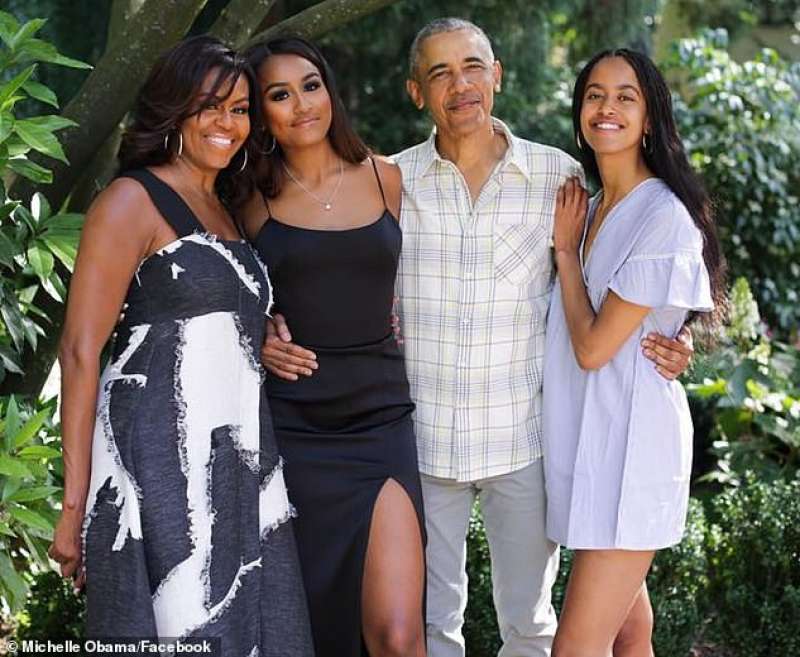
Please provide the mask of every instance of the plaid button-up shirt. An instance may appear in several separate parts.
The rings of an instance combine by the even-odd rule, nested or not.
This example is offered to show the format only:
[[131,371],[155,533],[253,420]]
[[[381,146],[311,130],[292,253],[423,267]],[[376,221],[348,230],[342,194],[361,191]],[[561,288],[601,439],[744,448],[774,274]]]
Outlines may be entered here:
[[567,176],[580,172],[577,163],[562,151],[516,138],[503,123],[495,119],[495,131],[504,134],[509,147],[473,204],[466,182],[454,164],[437,154],[434,133],[427,141],[394,156],[404,178],[400,224],[404,235],[397,281],[407,371],[416,408],[415,422],[420,470],[427,475],[469,482],[522,468],[541,456],[541,394],[545,323],[553,275],[550,245],[556,192]]

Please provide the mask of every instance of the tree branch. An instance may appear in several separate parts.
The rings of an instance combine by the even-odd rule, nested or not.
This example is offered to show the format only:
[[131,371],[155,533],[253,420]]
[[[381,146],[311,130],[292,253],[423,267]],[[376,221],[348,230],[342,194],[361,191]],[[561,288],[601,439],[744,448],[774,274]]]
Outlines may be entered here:
[[275,4],[276,0],[231,0],[222,12],[208,32],[233,47],[239,47],[253,34]]
[[247,46],[279,35],[290,34],[312,39],[341,26],[370,14],[398,0],[325,0],[255,35],[248,41]]

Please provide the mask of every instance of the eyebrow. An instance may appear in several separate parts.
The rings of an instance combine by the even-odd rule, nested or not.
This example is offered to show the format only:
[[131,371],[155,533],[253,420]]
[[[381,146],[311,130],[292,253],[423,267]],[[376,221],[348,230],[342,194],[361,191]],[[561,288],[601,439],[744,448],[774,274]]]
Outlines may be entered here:
[[[280,81],[278,82],[274,82],[268,85],[267,86],[264,91],[266,92],[276,87],[288,86],[290,84],[287,82]],[[304,82],[312,78],[322,78],[319,72],[314,71],[309,73],[303,77],[301,81]]]
[[[431,74],[447,68],[447,64],[440,63],[432,66],[427,70],[426,76],[430,76]],[[480,63],[485,65],[485,60],[480,57],[476,56],[466,57],[463,61],[463,63]]]
[[[639,95],[641,93],[637,87],[633,85],[629,84],[623,84],[616,87],[617,90],[630,90],[635,92]],[[586,86],[586,90],[593,88],[604,89],[604,87],[597,83],[592,83]]]

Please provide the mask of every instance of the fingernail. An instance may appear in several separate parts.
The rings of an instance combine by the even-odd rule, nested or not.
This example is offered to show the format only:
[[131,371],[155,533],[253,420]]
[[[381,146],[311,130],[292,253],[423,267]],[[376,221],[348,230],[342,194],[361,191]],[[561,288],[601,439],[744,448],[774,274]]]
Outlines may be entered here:
[[656,339],[656,335],[653,333],[648,333],[647,338],[651,340],[655,340]]
[[654,352],[649,349],[646,349],[644,352],[645,356],[649,358],[653,357],[654,353]]
[[306,376],[310,376],[312,375],[312,371],[310,370],[304,370],[304,372],[303,372]]
[[310,365],[310,367],[314,370],[316,370],[318,368],[318,364],[315,362]]

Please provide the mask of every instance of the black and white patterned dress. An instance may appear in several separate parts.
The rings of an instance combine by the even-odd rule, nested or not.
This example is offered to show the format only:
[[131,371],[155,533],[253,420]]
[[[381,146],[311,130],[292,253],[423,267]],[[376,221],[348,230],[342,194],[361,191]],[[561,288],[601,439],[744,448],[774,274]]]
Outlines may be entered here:
[[305,600],[290,519],[294,511],[288,500],[258,359],[272,293],[264,267],[246,241],[221,240],[206,233],[181,196],[151,172],[143,169],[124,174],[140,182],[179,238],[143,261],[131,284],[109,362],[100,380],[84,540],[88,603],[88,635],[98,637],[220,637],[223,656],[311,657],[312,653]]

